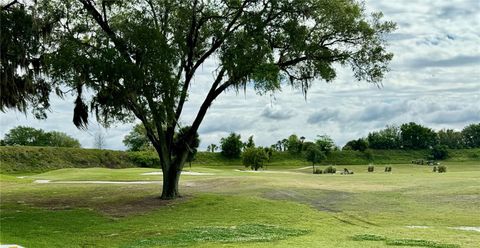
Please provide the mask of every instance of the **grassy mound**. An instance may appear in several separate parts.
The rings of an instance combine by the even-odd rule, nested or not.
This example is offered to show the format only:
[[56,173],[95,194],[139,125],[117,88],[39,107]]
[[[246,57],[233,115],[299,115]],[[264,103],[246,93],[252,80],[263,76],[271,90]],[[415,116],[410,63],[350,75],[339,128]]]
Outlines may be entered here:
[[[88,168],[93,167],[116,168],[141,167],[160,168],[158,156],[154,151],[137,152],[131,152],[93,149],[45,147],[40,147],[4,146],[0,148],[0,173],[33,173],[65,168]],[[363,165],[371,163],[380,164],[407,164],[416,159],[427,159],[429,152],[428,150],[367,150],[366,152],[352,151],[334,151],[328,155],[326,160],[321,163],[325,165]],[[199,152],[193,164],[199,166],[242,166],[242,162],[240,158],[236,159],[226,159],[219,153]],[[294,155],[287,152],[274,152],[270,160],[266,165],[268,167],[272,166],[276,167],[287,166],[311,166],[301,155]],[[480,149],[459,149],[457,150],[449,150],[449,157],[446,161],[455,162],[480,161]]]

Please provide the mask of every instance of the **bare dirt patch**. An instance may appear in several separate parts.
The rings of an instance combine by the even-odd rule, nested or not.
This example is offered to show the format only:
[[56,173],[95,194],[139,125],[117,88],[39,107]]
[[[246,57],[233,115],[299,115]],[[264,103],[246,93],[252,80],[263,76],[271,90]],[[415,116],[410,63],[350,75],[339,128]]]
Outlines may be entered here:
[[[98,201],[94,203],[77,198],[51,198],[31,203],[35,206],[51,210],[55,210],[59,211],[64,210],[70,210],[76,208],[85,208],[96,211],[111,217],[124,217],[132,215],[137,215],[147,213],[164,207],[183,202],[191,198],[190,196],[186,196],[173,200],[163,200],[156,196],[146,196],[146,197],[125,201],[116,201],[112,202],[108,201]],[[99,196],[96,200],[101,199]]]

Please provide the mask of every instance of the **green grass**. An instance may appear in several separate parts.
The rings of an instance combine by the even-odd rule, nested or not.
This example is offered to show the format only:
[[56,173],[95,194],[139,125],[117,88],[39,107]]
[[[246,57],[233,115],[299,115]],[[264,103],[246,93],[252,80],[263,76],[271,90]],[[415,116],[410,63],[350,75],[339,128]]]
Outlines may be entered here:
[[125,246],[126,247],[148,247],[165,245],[178,246],[190,245],[198,243],[207,242],[232,243],[251,242],[265,242],[283,239],[290,237],[298,236],[306,234],[307,230],[296,229],[260,224],[243,224],[238,226],[221,227],[215,226],[198,227],[181,231],[174,235],[167,237],[157,237],[137,240]]
[[432,241],[417,239],[389,239],[385,237],[377,235],[371,234],[359,234],[361,235],[356,235],[352,237],[353,240],[358,241],[385,241],[385,244],[389,246],[409,246],[418,247],[441,248],[459,248],[460,246],[459,245],[449,244],[445,244],[439,243]]
[[[0,243],[15,243],[28,247],[87,247],[341,247],[351,248],[360,247],[476,247],[480,240],[479,232],[456,230],[449,227],[467,226],[480,227],[480,204],[480,162],[443,162],[448,168],[447,173],[432,173],[431,167],[406,164],[392,164],[392,173],[383,172],[384,165],[376,165],[375,173],[367,173],[367,165],[354,165],[336,166],[341,171],[344,167],[354,171],[355,175],[313,175],[310,168],[299,168],[298,164],[270,166],[267,172],[250,173],[235,170],[245,168],[234,164],[205,166],[193,165],[192,171],[210,173],[214,175],[191,176],[185,175],[181,178],[180,189],[184,197],[178,200],[165,202],[158,199],[161,187],[160,182],[152,184],[66,184],[61,181],[107,180],[114,181],[161,181],[161,175],[141,175],[146,172],[159,171],[151,168],[128,168],[120,169],[98,168],[68,168],[39,173],[0,175]],[[46,178],[55,183],[39,184],[32,181]],[[406,226],[429,226],[424,229],[410,228]]]

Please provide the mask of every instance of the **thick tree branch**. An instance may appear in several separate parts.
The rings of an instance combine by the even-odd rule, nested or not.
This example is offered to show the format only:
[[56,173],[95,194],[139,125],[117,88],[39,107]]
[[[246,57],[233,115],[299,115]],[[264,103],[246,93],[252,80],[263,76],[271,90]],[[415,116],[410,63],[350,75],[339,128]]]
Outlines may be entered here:
[[12,6],[17,3],[18,3],[18,0],[15,0],[9,3],[4,6],[2,6],[2,11],[7,10]]
[[190,128],[188,132],[185,136],[185,141],[188,145],[192,141],[207,111],[211,104],[216,98],[219,94],[223,92],[228,86],[230,86],[232,81],[229,80],[221,85],[220,88],[218,85],[222,82],[226,72],[226,69],[222,68],[219,72],[207,95],[198,112],[195,119]]
[[118,38],[118,37],[110,27],[106,21],[107,20],[103,20],[103,17],[93,5],[93,3],[89,0],[79,0],[97,23],[113,42],[114,43],[116,48],[124,58],[128,61],[132,63],[134,63],[131,57],[126,44],[122,39]]
[[208,50],[197,60],[190,73],[193,75],[198,67],[203,64],[203,62],[221,46],[227,37],[228,38],[239,26],[239,25],[235,26],[235,24],[242,15],[246,6],[249,1],[244,1],[242,5],[237,11],[235,15],[232,19],[227,26],[227,27],[220,38],[214,42],[210,49]]

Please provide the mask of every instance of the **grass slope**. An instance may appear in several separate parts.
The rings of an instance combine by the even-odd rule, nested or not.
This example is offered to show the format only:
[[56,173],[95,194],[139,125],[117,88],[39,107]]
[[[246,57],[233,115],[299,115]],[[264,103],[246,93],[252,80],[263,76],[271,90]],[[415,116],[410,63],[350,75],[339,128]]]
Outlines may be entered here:
[[[41,172],[63,168],[86,168],[95,167],[116,168],[139,167],[148,167],[159,168],[159,160],[157,155],[153,152],[131,152],[91,149],[71,148],[39,147],[5,147],[0,147],[0,173],[18,173]],[[402,164],[409,163],[415,159],[427,158],[429,151],[422,150],[418,151],[412,150],[408,151],[402,150],[370,150],[364,153],[356,151],[335,151],[328,155],[327,159],[321,163],[327,165],[363,165],[371,163],[378,164]],[[226,159],[220,153],[198,152],[195,162],[191,163],[195,166],[236,166],[242,164],[241,159]],[[289,154],[288,152],[275,152],[267,166],[279,167],[292,166],[309,166],[310,164],[304,160],[302,156]],[[458,150],[450,150],[450,157],[447,161],[455,162],[474,161],[480,161],[480,149],[462,149]]]

